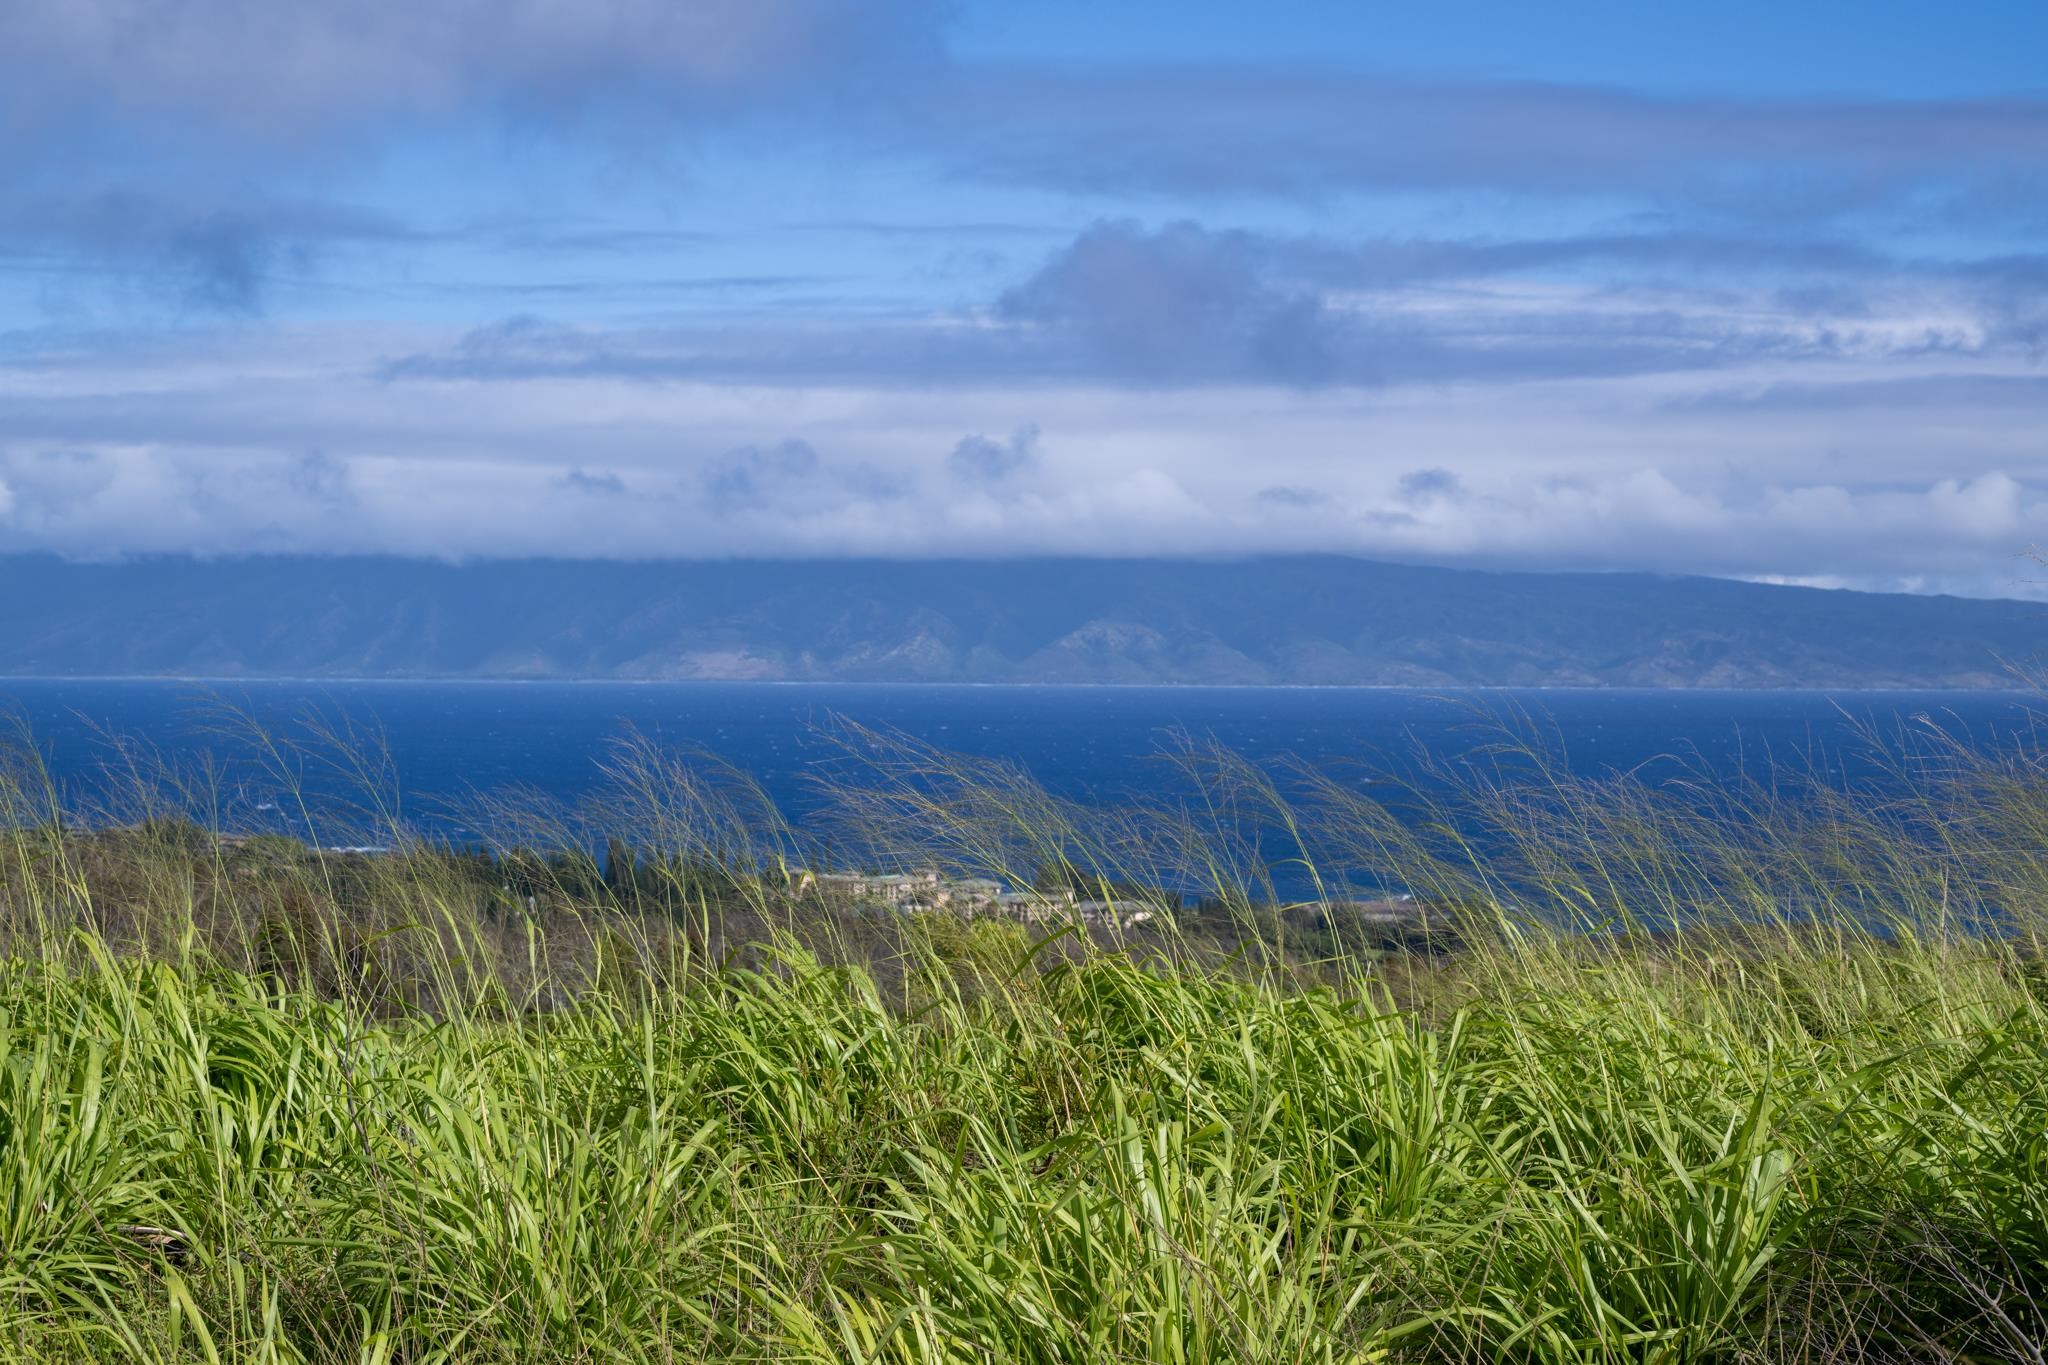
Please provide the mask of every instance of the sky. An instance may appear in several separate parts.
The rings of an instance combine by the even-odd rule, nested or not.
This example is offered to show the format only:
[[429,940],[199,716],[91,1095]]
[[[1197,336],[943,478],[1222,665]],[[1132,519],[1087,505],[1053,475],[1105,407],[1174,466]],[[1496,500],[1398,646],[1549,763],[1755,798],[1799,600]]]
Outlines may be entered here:
[[1661,3],[957,0],[7,0],[0,33],[0,550],[99,560],[149,554],[385,553],[429,557],[1208,556],[1311,551],[1473,567],[1701,573],[1826,586],[2048,597],[2048,366],[2048,7],[2037,0]]

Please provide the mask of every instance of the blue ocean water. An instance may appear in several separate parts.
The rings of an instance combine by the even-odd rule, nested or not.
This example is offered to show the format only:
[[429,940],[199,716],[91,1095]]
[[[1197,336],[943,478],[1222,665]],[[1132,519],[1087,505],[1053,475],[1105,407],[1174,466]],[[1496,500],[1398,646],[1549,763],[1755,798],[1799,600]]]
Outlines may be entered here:
[[[2012,745],[2032,730],[2042,705],[2034,693],[1582,690],[1432,691],[1397,689],[1008,687],[684,683],[248,682],[0,680],[0,715],[11,716],[73,807],[117,805],[140,764],[196,773],[231,824],[262,808],[272,775],[249,735],[252,727],[304,743],[318,731],[350,728],[389,756],[388,785],[404,794],[406,818],[446,836],[466,839],[469,797],[516,786],[572,806],[603,785],[600,763],[620,738],[635,732],[666,748],[714,753],[752,775],[783,810],[800,821],[821,804],[820,776],[849,774],[842,722],[895,731],[958,753],[1015,762],[1058,795],[1101,805],[1146,798],[1181,780],[1159,756],[1177,733],[1218,743],[1262,764],[1288,757],[1365,781],[1382,774],[1413,775],[1426,759],[1451,760],[1511,735],[1536,742],[1582,776],[1635,770],[1647,778],[1815,764],[1850,781],[1879,773],[1868,744],[1934,728],[1974,748]],[[294,757],[310,788],[346,791],[358,777],[322,757],[317,743]]]

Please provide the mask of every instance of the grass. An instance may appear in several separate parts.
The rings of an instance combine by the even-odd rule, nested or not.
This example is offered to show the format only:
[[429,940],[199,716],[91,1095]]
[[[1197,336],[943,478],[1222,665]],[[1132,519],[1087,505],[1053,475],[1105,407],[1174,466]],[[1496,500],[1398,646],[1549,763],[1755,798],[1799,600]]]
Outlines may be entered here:
[[[1630,1362],[2048,1360],[2048,973],[2038,939],[2048,771],[2024,748],[1982,758],[1937,742],[1908,753],[1891,798],[1754,787],[1682,795],[1640,780],[1578,783],[1511,748],[1396,809],[1327,773],[1272,774],[1185,744],[1186,800],[1108,815],[1065,807],[1012,771],[860,735],[869,762],[829,836],[842,857],[1126,886],[1168,879],[1201,893],[1199,907],[1139,932],[853,912],[791,895],[788,869],[817,855],[734,775],[628,745],[601,820],[637,853],[630,876],[598,865],[566,822],[486,859],[404,841],[373,857],[276,837],[231,841],[168,818],[90,831],[24,766],[0,846],[0,1355],[26,1361]],[[1394,870],[1458,936],[1454,953],[1404,953],[1278,893],[1363,866]]]

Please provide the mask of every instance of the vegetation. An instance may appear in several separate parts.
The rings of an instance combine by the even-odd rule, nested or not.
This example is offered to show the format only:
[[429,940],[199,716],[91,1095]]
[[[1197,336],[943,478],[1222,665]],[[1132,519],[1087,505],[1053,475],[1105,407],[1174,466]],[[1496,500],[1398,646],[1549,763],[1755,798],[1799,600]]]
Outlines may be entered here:
[[375,557],[259,555],[197,559],[168,554],[100,564],[0,553],[0,676],[766,679],[867,682],[1743,687],[2007,687],[2000,659],[2048,658],[2048,606],[2038,602],[1856,592],[1651,574],[1482,572],[1311,555],[1185,560],[1102,557],[933,560],[480,560],[462,564]]
[[[2038,914],[2048,886],[2048,767],[2031,751],[1978,757],[1935,740],[1896,752],[1886,798],[1829,785],[1716,788],[1569,781],[1513,746],[1398,801],[1325,773],[1272,774],[1186,744],[1187,801],[1147,812],[1080,812],[1005,769],[859,735],[870,763],[819,840],[848,865],[932,865],[1049,886],[1183,889],[1199,908],[1132,933],[813,904],[791,871],[826,858],[730,774],[630,745],[614,759],[614,793],[586,830],[501,799],[502,844],[463,851],[409,841],[388,817],[377,763],[354,760],[378,853],[329,853],[300,764],[269,748],[282,831],[226,838],[170,815],[206,805],[155,775],[114,826],[66,812],[29,763],[9,786],[0,856],[0,1352],[15,1360],[289,1361],[1640,1362],[2043,1359],[2048,1332],[2048,979]],[[1407,951],[1343,920],[1337,869],[1367,866],[1416,893],[1427,951]]]

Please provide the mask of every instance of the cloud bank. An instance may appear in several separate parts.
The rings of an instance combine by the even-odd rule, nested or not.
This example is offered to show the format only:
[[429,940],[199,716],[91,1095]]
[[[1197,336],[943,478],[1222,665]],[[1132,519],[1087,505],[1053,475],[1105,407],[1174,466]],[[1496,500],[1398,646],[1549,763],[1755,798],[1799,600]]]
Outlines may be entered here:
[[[1206,228],[1188,220],[1155,227],[1109,220],[1087,228],[1013,286],[975,309],[919,316],[751,326],[594,328],[522,315],[470,330],[452,345],[392,358],[383,371],[392,382],[564,378],[922,386],[1064,381],[1148,388],[1260,385],[1310,390],[1488,379],[1511,382],[1725,369],[1774,359],[1794,364],[1920,353],[2035,359],[2048,315],[2048,256],[1955,264],[1890,259],[1866,250],[1820,244],[1789,248],[1670,234],[1487,243],[1418,240],[1351,242]],[[1544,272],[1562,262],[1590,272],[1596,282]]]
[[1684,205],[1741,220],[1786,224],[1860,211],[1987,213],[2039,225],[2048,200],[2048,98],[2017,96],[1967,100],[1799,100],[1666,95],[1566,84],[1405,79],[1328,67],[1167,66],[1064,70],[1018,64],[954,74],[929,88],[909,113],[916,126],[938,129],[932,151],[960,173],[1093,191],[1141,189],[1163,195],[1275,195],[1323,199],[1356,189],[1481,189],[1528,195],[1628,195],[1669,207]]
[[1473,564],[1709,572],[1829,583],[2034,593],[2018,560],[2048,520],[2048,100],[2029,92],[1930,98],[1801,98],[1406,73],[1328,62],[1063,62],[956,50],[944,0],[178,0],[14,0],[0,20],[0,548],[100,557],[164,550],[665,556],[1348,553]]
[[519,377],[387,375],[376,358],[395,338],[311,330],[218,333],[204,346],[128,352],[113,366],[95,352],[44,352],[0,370],[0,548],[93,557],[162,550],[376,552],[434,556],[998,556],[1044,552],[1120,555],[1328,551],[1444,563],[1701,572],[1863,586],[2034,594],[2018,552],[2048,540],[2048,481],[2040,476],[2048,377],[2021,358],[1934,346],[1818,352],[1794,365],[1778,354],[1647,373],[1627,368],[1505,385],[1488,376],[1302,390],[1255,383],[1160,389],[1112,378],[911,386],[693,378],[637,368],[574,366]]

